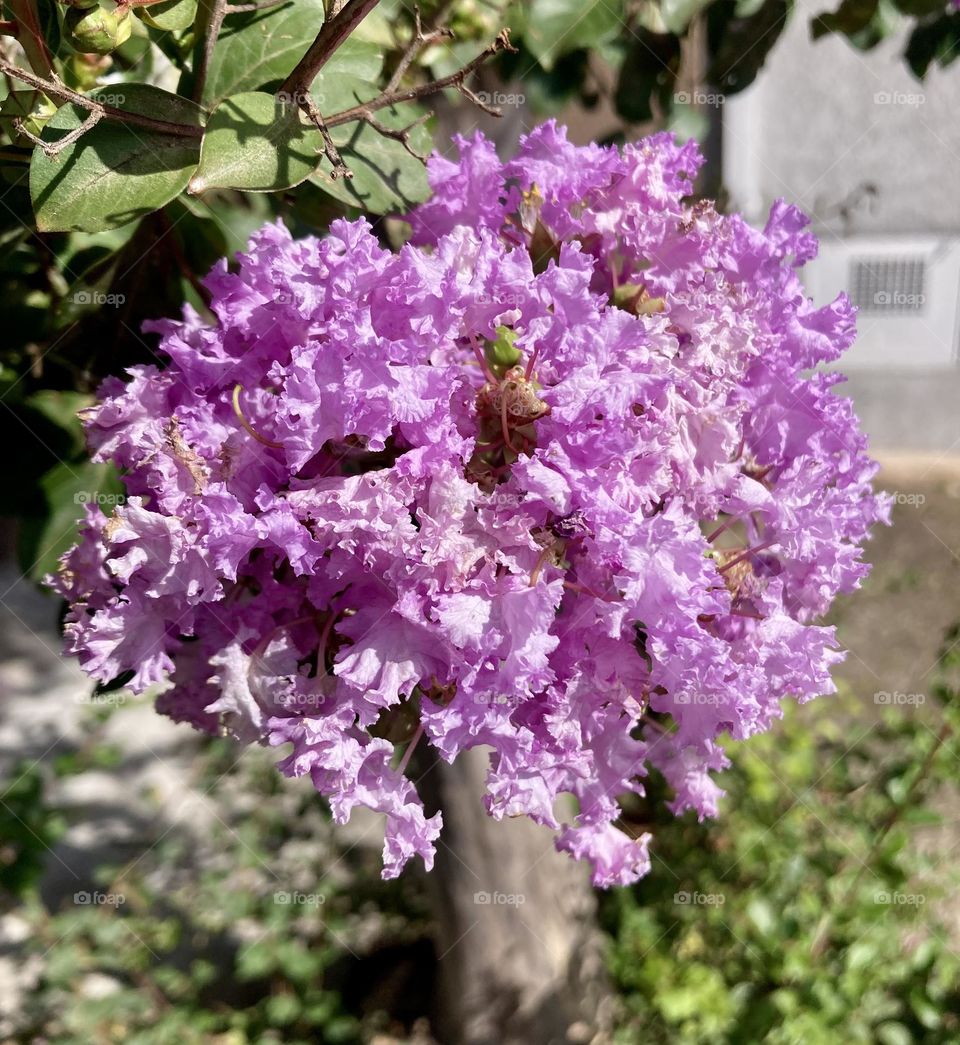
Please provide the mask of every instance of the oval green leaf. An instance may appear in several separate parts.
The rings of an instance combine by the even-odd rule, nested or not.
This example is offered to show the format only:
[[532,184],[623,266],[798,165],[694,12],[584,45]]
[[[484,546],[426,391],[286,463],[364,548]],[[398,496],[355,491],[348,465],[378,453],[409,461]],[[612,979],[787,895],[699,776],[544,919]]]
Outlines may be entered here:
[[[330,162],[324,158],[312,181],[336,199],[366,211],[380,214],[403,210],[427,198],[429,191],[424,162],[407,150],[401,141],[384,135],[366,122],[354,122],[330,129],[331,135],[353,177],[332,179]],[[331,115],[376,97],[380,90],[377,86],[354,76],[324,72],[317,79],[311,92],[325,115]],[[385,128],[398,131],[408,127],[423,115],[423,110],[412,104],[407,103],[377,111],[374,118]],[[432,135],[424,125],[411,129],[409,146],[419,155],[428,155],[432,146]]]
[[180,31],[188,28],[193,25],[197,11],[197,0],[166,0],[166,2],[135,9],[138,15],[144,23],[157,29],[165,31]]
[[[49,157],[36,147],[30,165],[30,189],[38,230],[96,232],[121,226],[165,205],[185,188],[200,158],[200,137],[187,137],[156,132],[106,117],[56,156]],[[126,111],[194,127],[202,126],[202,110],[190,101],[146,84],[117,84],[89,93],[90,99],[101,99]],[[81,125],[88,112],[72,104],[63,106],[46,125],[41,138],[53,143]]]
[[261,92],[248,92],[225,99],[209,117],[201,150],[199,166],[190,181],[189,190],[193,195],[210,188],[225,187],[257,191],[273,191],[292,187],[307,179],[317,167],[324,147],[320,132],[307,123],[296,106],[282,102],[274,96]]
[[528,12],[524,32],[524,43],[545,70],[550,71],[562,55],[576,50],[593,48],[617,36],[624,25],[623,3],[608,0],[533,0]]
[[[298,0],[296,2],[254,13],[242,13],[227,17],[210,65],[204,93],[204,103],[212,109],[227,97],[269,86],[277,86],[293,69],[305,52],[321,26],[324,18],[323,0]],[[351,35],[325,65],[325,71],[348,72],[371,80],[378,76],[383,64],[383,50],[373,42],[354,39]]]

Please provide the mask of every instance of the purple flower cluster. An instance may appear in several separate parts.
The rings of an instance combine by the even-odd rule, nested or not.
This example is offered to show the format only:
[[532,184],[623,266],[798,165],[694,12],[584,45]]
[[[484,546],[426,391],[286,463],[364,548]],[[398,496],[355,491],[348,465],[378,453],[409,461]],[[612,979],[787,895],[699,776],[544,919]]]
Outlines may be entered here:
[[648,834],[632,837],[618,826],[618,796],[637,792],[651,768],[661,772],[673,794],[670,809],[714,816],[720,792],[710,774],[727,765],[718,737],[743,738],[770,727],[786,694],[805,699],[833,690],[829,667],[839,659],[833,629],[811,623],[866,574],[859,546],[888,507],[870,488],[874,471],[849,403],[831,391],[839,376],[817,371],[854,340],[854,311],[845,296],[820,309],[805,297],[796,271],[817,249],[801,212],[778,202],[763,232],[687,197],[701,159],[695,147],[662,134],[622,148],[576,147],[550,122],[525,137],[514,160],[503,164],[483,136],[458,141],[459,160],[431,160],[432,199],[411,214],[412,242],[392,253],[363,221],[336,221],[325,238],[294,241],[280,224],[262,228],[233,272],[223,260],[206,279],[216,323],[187,310],[182,322],[155,322],[166,365],[134,367],[127,380],[109,379],[85,419],[94,457],[120,467],[130,496],[108,519],[91,506],[80,544],[68,554],[54,583],[71,604],[66,643],[90,675],[105,683],[127,672],[137,692],[169,678],[158,710],[203,730],[293,748],[279,766],[288,776],[310,775],[341,823],[358,804],[386,814],[384,876],[395,876],[414,853],[430,868],[442,817],[426,815],[407,769],[410,748],[447,761],[480,744],[491,751],[485,805],[493,818],[523,814],[555,830],[558,848],[591,862],[597,885],[628,884],[649,870]]

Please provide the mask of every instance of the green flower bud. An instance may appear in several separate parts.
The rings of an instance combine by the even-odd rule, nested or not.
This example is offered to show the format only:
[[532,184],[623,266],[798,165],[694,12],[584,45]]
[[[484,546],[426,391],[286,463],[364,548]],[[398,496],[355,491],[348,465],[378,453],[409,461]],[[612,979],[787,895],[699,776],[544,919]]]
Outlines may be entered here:
[[611,299],[613,304],[637,316],[652,315],[665,311],[666,307],[665,299],[658,297],[651,297],[643,285],[636,283],[627,283],[619,285],[615,288]]
[[487,341],[485,347],[485,357],[494,373],[501,375],[520,361],[522,353],[514,344],[517,334],[513,329],[500,324],[496,329],[497,338],[493,341]]
[[91,90],[97,86],[101,76],[108,72],[113,63],[112,57],[80,53],[73,53],[64,59],[64,78],[68,85],[80,91],[85,92]]
[[64,21],[64,34],[69,44],[76,50],[83,53],[108,54],[125,42],[131,35],[133,22],[129,9],[119,7],[110,0],[102,0],[97,7],[89,9],[71,8]]
[[40,136],[46,122],[57,110],[56,104],[39,90],[14,90],[0,104],[0,128],[9,134],[14,144],[32,147],[28,139],[20,136],[16,128],[18,122],[22,129],[35,136]]

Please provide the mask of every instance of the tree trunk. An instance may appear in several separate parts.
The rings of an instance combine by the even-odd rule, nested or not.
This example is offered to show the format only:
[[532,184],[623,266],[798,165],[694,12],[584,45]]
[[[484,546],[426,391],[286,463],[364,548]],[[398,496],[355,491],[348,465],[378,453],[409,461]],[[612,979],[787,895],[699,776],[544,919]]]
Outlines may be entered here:
[[497,822],[488,817],[480,801],[489,757],[480,748],[458,758],[452,767],[442,763],[425,775],[420,788],[429,805],[436,803],[443,811],[444,825],[433,873],[429,876],[436,913],[440,984],[438,1034],[444,1045],[549,1045],[606,1041],[612,1003],[604,970],[600,937],[595,921],[596,903],[586,868],[554,850],[551,832],[522,817]]

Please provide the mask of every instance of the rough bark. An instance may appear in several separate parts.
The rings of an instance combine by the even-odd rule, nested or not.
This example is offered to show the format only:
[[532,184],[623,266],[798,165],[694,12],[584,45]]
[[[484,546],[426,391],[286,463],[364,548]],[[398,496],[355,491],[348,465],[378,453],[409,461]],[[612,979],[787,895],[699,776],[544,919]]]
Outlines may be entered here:
[[546,1045],[605,1041],[611,1005],[603,964],[600,937],[595,922],[596,903],[585,868],[554,850],[551,833],[523,817],[495,823],[480,804],[489,756],[477,749],[451,766],[440,764],[426,774],[420,789],[442,808],[445,824],[431,881],[436,912],[440,983],[438,1034],[444,1045]]

